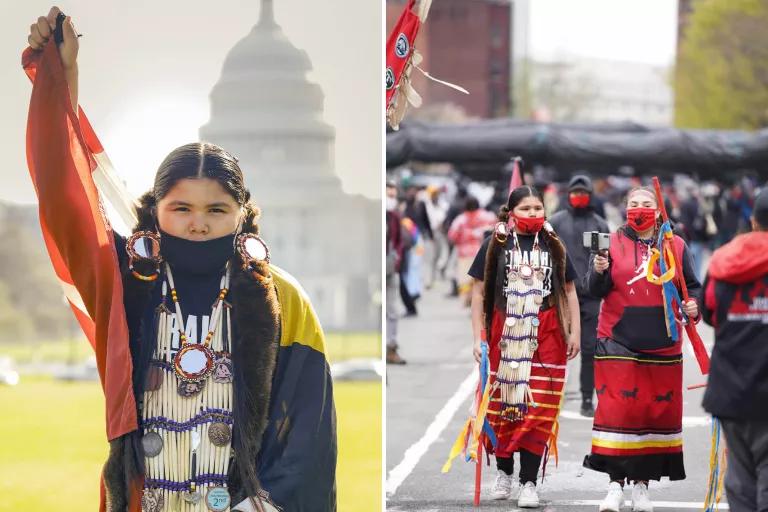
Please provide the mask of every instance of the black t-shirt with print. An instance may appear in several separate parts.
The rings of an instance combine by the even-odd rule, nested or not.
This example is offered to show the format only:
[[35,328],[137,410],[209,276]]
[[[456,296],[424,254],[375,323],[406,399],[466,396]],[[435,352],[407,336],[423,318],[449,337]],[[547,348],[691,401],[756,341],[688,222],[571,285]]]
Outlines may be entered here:
[[[541,252],[541,266],[545,274],[545,279],[543,285],[543,297],[547,297],[551,294],[552,282],[552,259],[545,240],[540,240],[539,244]],[[484,280],[485,262],[487,252],[491,237],[487,237],[484,241],[475,258],[468,272],[470,276],[481,281]],[[517,235],[523,262],[530,262],[535,236],[531,235]],[[577,277],[577,273],[568,255],[566,253],[566,263],[565,276],[566,282],[573,282]],[[505,250],[506,264],[508,271],[511,263],[514,244],[512,235],[507,240]]]
[[[209,323],[213,305],[217,299],[219,292],[224,270],[211,273],[201,274],[184,273],[177,269],[172,269],[173,276],[184,322],[183,329],[190,343],[199,343],[204,340],[210,328]],[[163,283],[168,281],[165,271],[165,263],[161,268],[161,274],[155,284],[151,298],[144,315],[145,326],[155,321],[155,308],[161,303]],[[176,311],[170,295],[170,286],[166,291],[165,304],[173,313],[171,329],[171,358],[178,351],[180,342],[179,330],[177,326]],[[127,261],[128,255],[125,247],[126,239],[116,233],[115,240],[119,261]],[[221,329],[226,329],[224,321],[218,323]]]

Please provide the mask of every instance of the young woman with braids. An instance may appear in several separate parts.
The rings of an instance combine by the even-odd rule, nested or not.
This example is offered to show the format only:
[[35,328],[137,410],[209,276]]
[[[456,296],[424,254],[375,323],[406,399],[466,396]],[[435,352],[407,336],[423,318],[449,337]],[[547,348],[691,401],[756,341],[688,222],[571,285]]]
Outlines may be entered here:
[[556,439],[558,413],[563,399],[566,362],[578,354],[580,337],[579,308],[574,282],[576,272],[567,255],[563,244],[546,221],[541,193],[525,185],[512,191],[505,206],[501,208],[495,232],[482,245],[469,271],[472,278],[472,318],[475,358],[479,361],[486,345],[491,369],[491,395],[487,416],[497,439],[496,447],[486,442],[487,451],[495,454],[498,471],[492,494],[494,499],[510,499],[513,495],[513,454],[518,451],[520,459],[520,478],[519,507],[539,507],[536,485],[539,468]]
[[[595,256],[586,277],[589,294],[603,299],[599,315],[595,362],[595,384],[598,400],[593,426],[591,454],[586,457],[584,467],[609,474],[609,490],[598,510],[618,512],[624,501],[623,489],[626,482],[633,481],[632,502],[634,511],[647,512],[653,509],[648,492],[648,482],[665,476],[672,480],[685,479],[682,445],[682,336],[675,342],[670,338],[665,321],[665,310],[661,287],[647,280],[653,249],[657,248],[661,217],[654,190],[640,186],[630,191],[627,198],[627,223],[611,236],[609,253]],[[682,272],[691,296],[696,296],[701,288],[695,274],[690,252],[681,238],[674,236],[675,253],[682,256]],[[682,307],[688,318],[698,319],[699,311],[696,300],[691,300]],[[659,265],[655,263],[650,271],[659,276]],[[678,323],[681,315],[674,313]]]
[[[218,511],[336,511],[336,433],[332,389],[322,330],[302,288],[290,275],[269,263],[269,251],[258,235],[258,209],[251,203],[237,159],[218,146],[205,142],[187,144],[172,151],[159,166],[152,189],[142,196],[136,209],[138,223],[128,241],[119,235],[103,240],[109,261],[98,259],[80,264],[108,267],[115,254],[122,273],[123,302],[127,324],[132,372],[129,381],[120,383],[136,405],[139,428],[110,440],[110,454],[104,468],[101,510],[138,512],[211,510]],[[71,20],[64,21],[64,41],[59,47],[61,65],[49,41],[59,12],[55,7],[32,26],[29,40],[32,52],[44,50],[44,61],[38,65],[34,97],[56,98],[77,107],[77,41]],[[64,123],[40,134],[34,145],[42,144],[53,158],[44,162],[35,155],[35,182],[48,225],[51,207],[70,220],[70,225],[93,222],[92,212],[74,209],[65,194],[46,184],[75,168],[67,165],[69,144],[61,144]],[[49,225],[52,239],[69,248],[72,235],[65,224]],[[77,114],[53,101],[49,105],[78,130]],[[67,183],[80,183],[86,190],[96,190],[89,173],[80,173]]]

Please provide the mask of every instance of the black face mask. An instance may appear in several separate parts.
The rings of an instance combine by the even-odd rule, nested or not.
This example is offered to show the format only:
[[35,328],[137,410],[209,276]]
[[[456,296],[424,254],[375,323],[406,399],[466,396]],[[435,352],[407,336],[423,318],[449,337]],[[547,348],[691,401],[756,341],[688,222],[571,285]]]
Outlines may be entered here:
[[234,240],[237,234],[235,232],[219,238],[203,241],[193,241],[173,236],[164,232],[160,231],[161,235],[160,251],[162,256],[171,266],[175,270],[192,274],[207,274],[223,270],[226,263],[234,254]]

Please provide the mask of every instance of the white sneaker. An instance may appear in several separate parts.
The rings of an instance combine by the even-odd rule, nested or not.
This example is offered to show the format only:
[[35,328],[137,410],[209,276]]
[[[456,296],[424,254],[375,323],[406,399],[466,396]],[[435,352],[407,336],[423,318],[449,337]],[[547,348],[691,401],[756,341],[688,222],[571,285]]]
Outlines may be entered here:
[[506,500],[511,498],[513,485],[513,475],[508,475],[501,470],[498,470],[495,482],[491,490],[491,498],[494,500]]
[[536,485],[532,482],[526,482],[522,488],[519,495],[518,500],[517,506],[521,508],[535,508],[539,507],[539,498],[537,492]]
[[632,493],[632,508],[633,512],[653,512],[653,506],[649,494],[647,484],[639,482],[634,485]]
[[599,507],[599,512],[619,512],[624,501],[624,495],[622,486],[617,482],[610,482],[608,493],[602,502]]

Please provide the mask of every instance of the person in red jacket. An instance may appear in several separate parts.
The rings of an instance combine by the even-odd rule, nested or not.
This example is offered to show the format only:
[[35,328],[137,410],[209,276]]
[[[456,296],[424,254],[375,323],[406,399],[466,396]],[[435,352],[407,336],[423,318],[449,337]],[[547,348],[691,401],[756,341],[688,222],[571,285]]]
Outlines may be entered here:
[[704,396],[703,407],[720,421],[728,445],[725,484],[730,510],[739,512],[768,510],[768,398],[768,191],[762,191],[755,199],[752,221],[753,232],[740,235],[713,253],[704,287],[703,317],[706,322],[715,328],[715,339],[707,388]]
[[481,208],[477,199],[471,196],[466,201],[465,211],[454,219],[450,226],[447,236],[457,249],[457,270],[456,275],[460,277],[460,293],[464,296],[465,306],[470,307],[472,282],[471,277],[467,274],[484,239],[497,220],[496,215],[489,211]]
[[[667,332],[661,287],[648,281],[647,274],[652,250],[657,248],[660,214],[654,190],[642,187],[629,191],[627,207],[627,224],[611,235],[609,255],[596,255],[586,277],[589,294],[603,299],[598,321],[598,337],[595,352],[595,384],[598,402],[593,425],[591,454],[585,458],[584,467],[609,474],[609,492],[598,510],[618,512],[623,501],[623,487],[627,481],[635,481],[632,497],[634,511],[652,511],[652,505],[648,492],[648,482],[666,477],[677,481],[685,478],[682,447],[682,335],[674,342]],[[682,256],[682,271],[690,293],[695,297],[701,287],[696,277],[690,253],[683,240],[674,236],[675,253]],[[698,307],[695,300],[691,300],[682,307],[689,318],[698,318]],[[651,270],[659,276],[658,263]],[[680,312],[674,314],[680,320]]]

